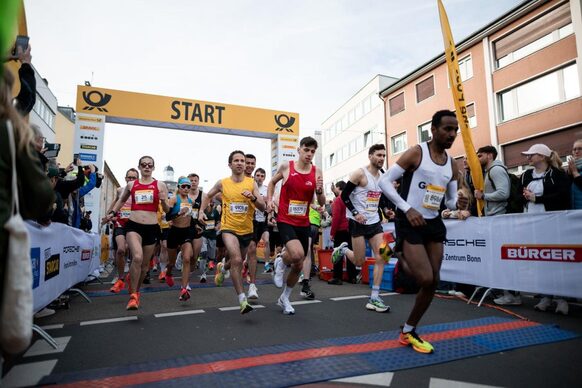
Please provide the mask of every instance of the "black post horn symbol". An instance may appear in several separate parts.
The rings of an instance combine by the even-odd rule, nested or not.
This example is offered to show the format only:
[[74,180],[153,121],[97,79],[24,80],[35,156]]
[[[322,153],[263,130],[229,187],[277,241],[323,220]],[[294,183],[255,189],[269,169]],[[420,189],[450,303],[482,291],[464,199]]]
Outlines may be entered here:
[[282,131],[285,130],[288,132],[294,132],[292,128],[290,128],[294,125],[295,121],[295,117],[289,117],[288,115],[284,114],[274,115],[275,121],[278,127],[274,130],[278,131]]
[[[85,102],[88,105],[83,108],[83,110],[92,110],[95,108],[101,112],[108,112],[108,110],[102,107],[110,102],[112,96],[108,94],[103,94],[99,91],[94,90],[89,92],[84,91],[82,95]],[[97,96],[99,100],[94,102],[92,99],[93,94]]]

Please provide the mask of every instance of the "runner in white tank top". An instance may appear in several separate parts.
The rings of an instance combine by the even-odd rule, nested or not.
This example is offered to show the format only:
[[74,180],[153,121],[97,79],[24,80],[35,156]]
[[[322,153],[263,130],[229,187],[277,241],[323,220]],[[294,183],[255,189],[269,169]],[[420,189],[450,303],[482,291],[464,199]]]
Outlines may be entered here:
[[382,174],[381,170],[384,165],[386,154],[385,145],[377,144],[370,147],[368,155],[370,162],[368,166],[358,169],[351,174],[349,181],[340,196],[346,205],[346,215],[349,220],[349,231],[352,238],[353,251],[347,248],[348,244],[345,242],[335,248],[331,258],[334,263],[343,259],[344,255],[357,266],[361,266],[365,260],[365,240],[369,240],[375,260],[373,284],[370,298],[366,305],[366,309],[378,312],[386,312],[390,310],[389,306],[385,305],[379,295],[379,291],[384,269],[385,262],[379,252],[379,248],[383,241],[383,232],[379,210],[381,206],[380,201],[382,193],[379,184]]
[[[380,188],[398,208],[396,225],[397,247],[402,243],[402,260],[404,269],[414,277],[420,289],[416,298],[414,306],[400,334],[399,342],[404,345],[411,345],[415,351],[422,353],[431,353],[435,350],[430,343],[421,339],[416,333],[415,328],[431,303],[438,283],[443,254],[443,242],[446,238],[446,228],[439,215],[439,210],[444,198],[447,207],[451,209],[457,208],[457,203],[464,208],[468,202],[467,198],[457,196],[457,182],[459,172],[452,168],[452,162],[446,151],[451,147],[457,135],[458,123],[454,113],[447,110],[434,113],[431,126],[432,138],[430,142],[408,149],[380,180]],[[403,177],[399,195],[392,183]]]

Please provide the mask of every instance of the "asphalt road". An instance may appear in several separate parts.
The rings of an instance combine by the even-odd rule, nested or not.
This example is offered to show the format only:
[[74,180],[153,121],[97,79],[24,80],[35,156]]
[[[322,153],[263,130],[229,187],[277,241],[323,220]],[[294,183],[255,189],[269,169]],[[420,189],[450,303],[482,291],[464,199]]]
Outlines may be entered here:
[[[194,275],[192,298],[186,302],[178,302],[178,291],[154,280],[143,292],[140,309],[136,312],[126,312],[127,294],[114,295],[107,292],[109,284],[90,284],[83,287],[91,296],[91,304],[77,295],[71,298],[69,309],[58,310],[55,315],[39,319],[35,322],[61,343],[57,352],[51,351],[44,341],[36,336],[33,346],[26,354],[6,361],[4,374],[6,386],[36,384],[45,372],[49,377],[71,372],[89,373],[93,369],[122,366],[227,352],[332,338],[363,335],[396,330],[403,324],[413,303],[413,295],[387,295],[383,298],[392,308],[392,312],[383,314],[367,311],[364,307],[370,290],[367,284],[332,286],[317,279],[311,280],[317,301],[295,306],[296,316],[284,316],[275,303],[280,292],[272,283],[269,275],[260,274],[258,305],[264,306],[244,316],[239,315],[234,289],[228,284],[218,289],[211,283],[202,286]],[[414,367],[377,377],[375,384],[394,387],[429,387],[452,386],[454,382],[505,387],[562,387],[581,386],[578,362],[582,359],[582,338],[529,347],[421,367]],[[421,324],[425,325],[456,322],[488,317],[513,318],[507,314],[491,308],[468,305],[460,300],[436,298]],[[569,317],[534,311],[535,298],[523,297],[524,304],[508,309],[535,322],[557,325],[561,328],[582,334],[582,307],[571,304]],[[357,382],[326,382],[317,386],[342,385],[358,386]],[[302,301],[297,286],[291,301]],[[285,385],[285,381],[276,381],[272,385]],[[339,300],[330,298],[355,297]]]

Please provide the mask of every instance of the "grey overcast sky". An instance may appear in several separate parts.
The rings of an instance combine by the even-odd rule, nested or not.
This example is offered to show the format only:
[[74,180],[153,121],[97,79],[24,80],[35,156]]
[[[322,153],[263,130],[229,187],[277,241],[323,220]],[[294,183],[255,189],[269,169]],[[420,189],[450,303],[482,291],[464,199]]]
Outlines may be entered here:
[[[33,63],[49,85],[61,106],[75,106],[76,86],[87,80],[99,87],[296,112],[300,114],[301,136],[309,135],[320,128],[321,123],[377,73],[401,78],[443,51],[436,0],[217,0],[213,1],[183,0],[25,0]],[[257,155],[257,166],[269,167],[270,149],[268,140],[192,132],[108,124],[106,130],[104,157],[121,183],[126,170],[137,165],[139,156],[149,154],[156,159],[156,177],[162,178],[162,168],[170,162],[178,176],[196,171],[206,187],[228,174],[227,157],[231,150],[238,149]],[[455,41],[460,41],[522,2],[517,0],[444,0]]]

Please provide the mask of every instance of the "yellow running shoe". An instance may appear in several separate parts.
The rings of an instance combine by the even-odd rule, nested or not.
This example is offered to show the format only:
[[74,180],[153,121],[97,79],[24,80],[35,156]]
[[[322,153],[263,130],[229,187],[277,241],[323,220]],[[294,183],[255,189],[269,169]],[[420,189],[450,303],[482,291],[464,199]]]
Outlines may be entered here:
[[426,354],[433,353],[434,349],[432,345],[428,342],[420,338],[414,329],[413,331],[406,333],[401,332],[399,336],[399,343],[406,346],[410,345],[415,351]]
[[247,300],[244,300],[244,301],[240,303],[240,314],[245,314],[250,312],[253,311],[253,307],[249,304]]
[[217,287],[218,287],[222,286],[225,276],[222,270],[224,266],[224,264],[222,263],[218,263],[217,268],[216,274],[214,280]]

